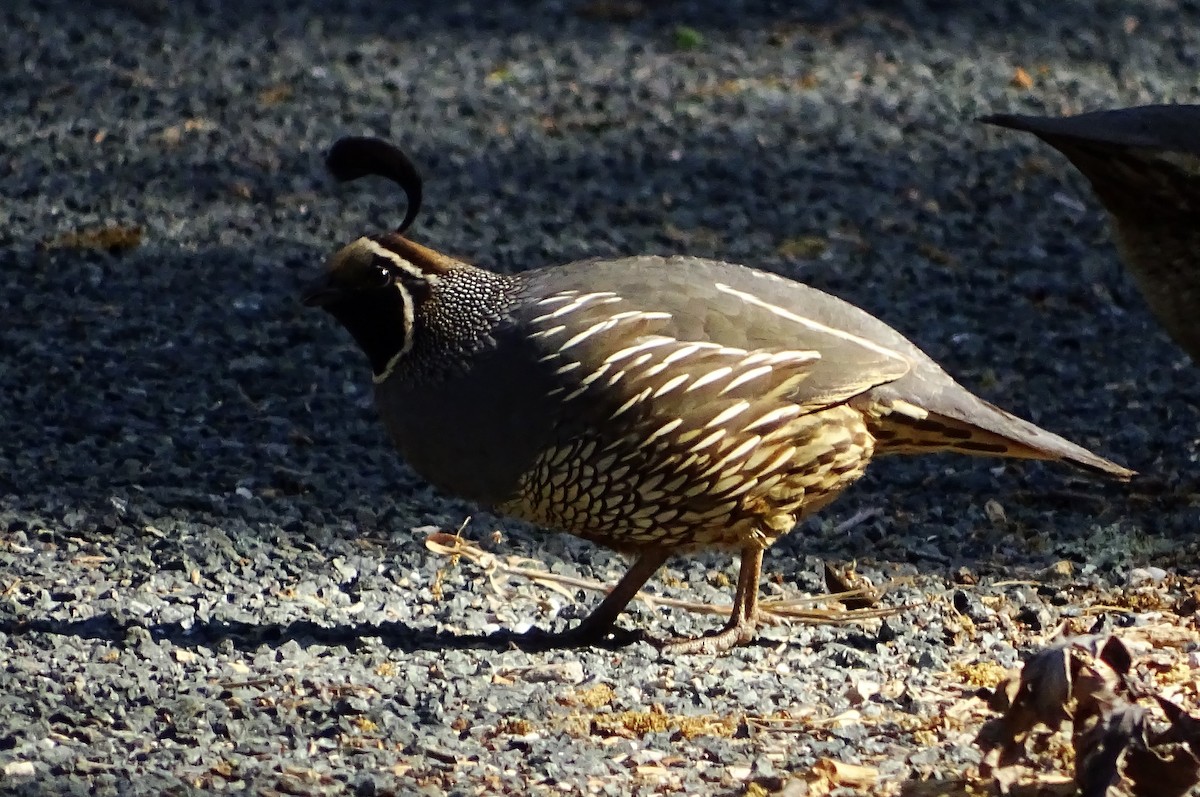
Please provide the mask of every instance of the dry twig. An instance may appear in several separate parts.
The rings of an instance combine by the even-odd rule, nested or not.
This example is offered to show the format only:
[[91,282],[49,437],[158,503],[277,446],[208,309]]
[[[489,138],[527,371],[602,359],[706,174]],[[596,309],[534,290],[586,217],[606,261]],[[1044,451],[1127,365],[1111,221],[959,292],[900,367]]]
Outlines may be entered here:
[[[458,536],[436,531],[426,538],[427,549],[440,555],[469,560],[482,569],[498,592],[503,590],[500,580],[510,578],[527,580],[549,588],[569,599],[575,600],[571,590],[578,589],[606,593],[612,587],[599,581],[556,574],[538,568],[532,560],[510,557],[505,560],[483,550]],[[854,609],[823,609],[816,604],[877,597],[886,588],[870,587],[817,596],[785,598],[767,598],[759,605],[767,622],[787,621],[805,623],[843,625],[900,614],[907,606],[881,607]],[[728,615],[731,609],[727,606],[655,596],[640,592],[636,596],[649,606],[666,606],[700,614]]]

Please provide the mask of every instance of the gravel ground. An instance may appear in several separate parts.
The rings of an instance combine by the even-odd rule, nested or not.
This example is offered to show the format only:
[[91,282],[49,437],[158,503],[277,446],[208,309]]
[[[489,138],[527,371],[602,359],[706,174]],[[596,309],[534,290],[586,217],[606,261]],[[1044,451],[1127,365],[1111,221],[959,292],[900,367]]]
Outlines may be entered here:
[[[973,694],[1065,626],[1086,630],[1098,614],[1155,640],[1176,629],[1159,682],[1195,704],[1195,602],[1185,603],[1198,555],[1196,371],[1156,326],[1118,262],[1098,207],[1067,162],[1033,140],[971,122],[990,111],[1066,112],[1167,100],[1197,101],[1200,7],[1194,2],[745,2],[446,2],[418,11],[362,0],[11,2],[0,9],[0,353],[0,792],[118,794],[217,790],[290,793],[761,793],[797,776],[812,793],[955,793],[977,776],[973,738],[986,711]],[[769,628],[759,643],[724,656],[663,658],[644,641],[614,650],[522,652],[503,631],[562,627],[596,601],[596,594],[502,574],[495,564],[530,558],[561,576],[614,581],[623,562],[586,544],[505,521],[428,489],[390,450],[371,408],[367,367],[341,328],[296,301],[297,288],[337,244],[400,219],[401,197],[382,181],[334,189],[320,165],[328,144],[344,133],[387,135],[409,148],[427,176],[427,209],[413,234],[423,243],[507,271],[594,255],[683,252],[744,262],[790,275],[848,298],[900,328],[981,395],[1148,474],[1129,488],[1094,482],[1063,468],[944,457],[882,461],[845,497],[769,552],[767,594],[820,594],[822,562],[856,563],[899,612],[883,620]],[[728,601],[729,560],[705,557],[675,562],[652,584],[655,593],[707,602]],[[717,618],[635,603],[626,624],[659,635],[714,626]],[[495,556],[490,570],[426,550],[432,530],[454,531],[471,515],[463,536]],[[822,781],[835,761],[876,771],[875,786]]]

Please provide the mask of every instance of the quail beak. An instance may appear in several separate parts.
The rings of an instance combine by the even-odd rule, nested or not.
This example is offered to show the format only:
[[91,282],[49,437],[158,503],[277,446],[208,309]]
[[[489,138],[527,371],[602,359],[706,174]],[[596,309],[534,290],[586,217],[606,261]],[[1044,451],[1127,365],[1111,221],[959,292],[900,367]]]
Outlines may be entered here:
[[301,301],[305,306],[314,307],[323,307],[339,299],[344,293],[333,282],[329,275],[324,275],[310,281],[304,285],[301,291]]

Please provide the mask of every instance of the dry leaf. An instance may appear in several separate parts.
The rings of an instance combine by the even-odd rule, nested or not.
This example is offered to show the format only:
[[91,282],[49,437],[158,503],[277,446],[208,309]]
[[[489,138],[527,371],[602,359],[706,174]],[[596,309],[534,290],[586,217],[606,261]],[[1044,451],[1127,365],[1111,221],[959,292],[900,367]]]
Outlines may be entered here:
[[839,787],[867,787],[875,784],[878,777],[878,771],[872,767],[854,764],[828,758],[821,758],[814,764],[812,771]]
[[1081,797],[1105,797],[1117,783],[1136,796],[1181,797],[1200,781],[1200,722],[1167,700],[1154,698],[1171,725],[1159,733],[1149,706],[1137,703],[1148,695],[1133,677],[1133,659],[1126,645],[1115,636],[1094,635],[1067,640],[1030,658],[1018,677],[1007,679],[988,695],[988,705],[1003,715],[986,723],[975,740],[985,753],[979,772],[992,777],[1003,794],[1019,782],[1028,768],[1036,771],[1037,763],[1028,760],[1029,741],[1038,728],[1054,731],[1066,724],[1071,724],[1075,785]]
[[1016,67],[1010,82],[1011,86],[1022,89],[1030,89],[1033,85],[1033,80],[1030,74],[1022,67]]
[[853,563],[843,569],[835,568],[827,562],[824,562],[824,580],[827,591],[832,595],[857,592],[858,595],[839,598],[839,602],[849,610],[871,608],[877,604],[880,596],[873,589],[873,585],[863,576],[856,572]]
[[143,237],[143,228],[137,225],[122,225],[118,224],[101,227],[96,227],[67,232],[45,241],[42,247],[48,250],[63,249],[106,251],[115,255],[123,253],[140,245]]
[[[412,529],[416,533],[427,534],[425,544],[427,549],[439,555],[466,559],[482,569],[491,581],[503,578],[517,578],[533,582],[557,592],[573,602],[576,598],[575,591],[581,589],[607,593],[611,586],[598,581],[557,574],[541,569],[540,563],[517,557],[507,557],[503,560],[456,535],[444,532],[430,525]],[[826,609],[815,606],[832,598],[842,601],[866,595],[866,590],[858,590],[856,594],[766,599],[760,603],[763,620],[768,623],[783,619],[798,622],[829,624],[848,624],[868,619],[892,616],[905,610],[907,606],[881,606],[859,609]],[[653,606],[667,606],[699,613],[728,615],[730,605],[716,605],[650,595],[640,592],[635,597]],[[870,591],[873,600],[883,593],[884,589],[871,586]]]
[[285,83],[279,83],[262,90],[258,95],[258,100],[259,104],[268,107],[277,105],[291,98],[293,94],[293,88],[289,85]]

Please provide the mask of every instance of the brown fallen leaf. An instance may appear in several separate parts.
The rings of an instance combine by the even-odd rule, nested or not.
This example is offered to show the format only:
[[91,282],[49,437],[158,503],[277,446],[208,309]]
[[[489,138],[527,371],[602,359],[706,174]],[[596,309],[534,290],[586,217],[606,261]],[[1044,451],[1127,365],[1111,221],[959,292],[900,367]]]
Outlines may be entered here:
[[1029,73],[1023,68],[1018,66],[1015,69],[1012,77],[1010,81],[1010,85],[1016,88],[1025,89],[1030,89],[1033,85],[1033,79]]
[[1166,730],[1151,737],[1145,747],[1134,747],[1127,752],[1123,775],[1130,781],[1132,793],[1138,797],[1171,797],[1187,794],[1192,787],[1200,781],[1200,721],[1169,701],[1156,696],[1156,702],[1171,724]]
[[143,228],[138,225],[128,225],[114,224],[109,226],[87,228],[66,232],[44,241],[42,247],[47,250],[66,249],[100,251],[106,251],[116,256],[139,246],[143,237]]
[[189,133],[212,130],[216,127],[211,121],[201,118],[189,118],[178,124],[170,126],[162,130],[160,136],[163,142],[171,146],[179,145],[185,134]]
[[259,92],[257,97],[259,105],[269,107],[281,104],[291,98],[294,92],[293,88],[289,85],[285,83],[277,83]]
[[868,579],[857,572],[853,563],[844,568],[835,568],[826,561],[823,565],[825,586],[830,595],[848,595],[837,600],[849,610],[870,608],[878,603],[880,596]]
[[1111,787],[1118,784],[1131,794],[1148,797],[1181,797],[1200,782],[1200,722],[1166,699],[1153,697],[1170,724],[1165,730],[1157,731],[1157,721],[1148,704],[1149,693],[1134,675],[1132,655],[1119,638],[1100,634],[1069,639],[1031,657],[1019,675],[1002,682],[986,696],[989,707],[1003,714],[985,723],[975,741],[984,752],[979,773],[993,778],[1001,793],[1011,793],[1027,771],[1039,768],[1029,757],[1030,742],[1039,728],[1053,733],[1069,723],[1074,761],[1074,784],[1081,797],[1106,797]]
[[840,787],[867,787],[875,784],[878,778],[878,770],[873,767],[860,765],[829,758],[821,758],[813,765],[813,772],[819,773],[834,784]]
[[817,259],[829,249],[830,243],[828,239],[817,235],[807,235],[785,239],[776,247],[776,251],[781,257],[796,259]]

